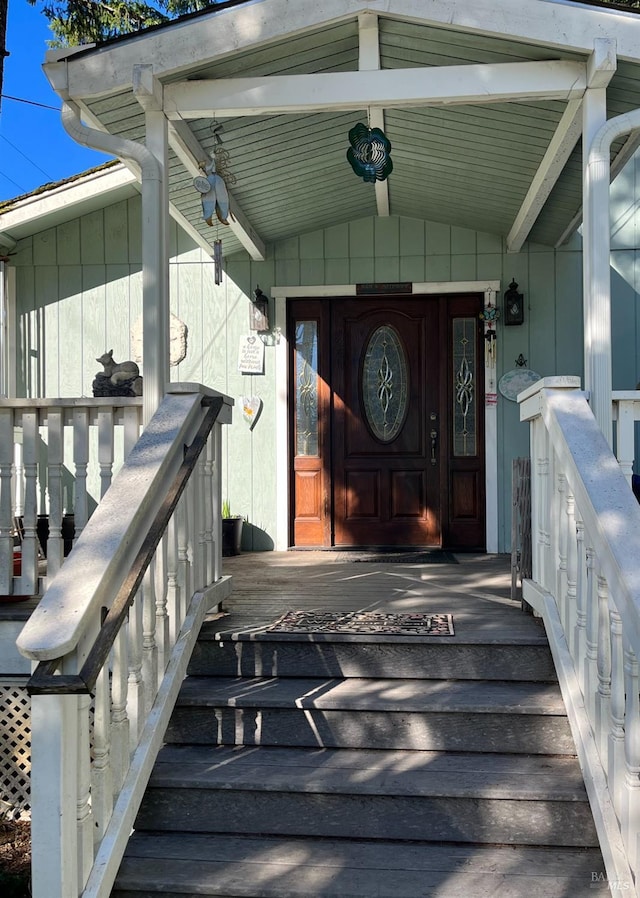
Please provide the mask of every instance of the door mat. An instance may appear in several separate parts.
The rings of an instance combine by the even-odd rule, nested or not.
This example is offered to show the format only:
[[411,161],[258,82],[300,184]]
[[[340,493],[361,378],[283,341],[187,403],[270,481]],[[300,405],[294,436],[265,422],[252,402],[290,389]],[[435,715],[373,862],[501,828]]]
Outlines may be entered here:
[[335,561],[396,564],[459,564],[457,560],[450,552],[439,550],[425,551],[411,551],[407,552],[401,551],[363,551],[359,552],[345,551],[335,552]]
[[402,613],[384,613],[364,611],[352,612],[289,611],[265,629],[270,632],[299,633],[333,633],[435,636],[454,636],[453,619],[452,614]]

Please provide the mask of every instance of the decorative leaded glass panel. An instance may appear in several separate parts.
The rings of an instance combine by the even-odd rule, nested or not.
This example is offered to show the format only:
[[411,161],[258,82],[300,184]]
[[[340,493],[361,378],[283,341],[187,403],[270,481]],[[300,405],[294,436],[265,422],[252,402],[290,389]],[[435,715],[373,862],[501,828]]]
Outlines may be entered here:
[[318,456],[318,321],[297,321],[296,326],[296,452],[297,456]]
[[367,422],[374,436],[383,443],[388,443],[395,439],[402,429],[408,408],[408,367],[404,347],[398,334],[392,326],[382,325],[373,332],[364,350],[361,390],[362,402]]
[[477,376],[476,341],[475,336],[477,323],[475,318],[454,318],[453,323],[453,453],[455,457],[477,456],[477,419],[476,388]]

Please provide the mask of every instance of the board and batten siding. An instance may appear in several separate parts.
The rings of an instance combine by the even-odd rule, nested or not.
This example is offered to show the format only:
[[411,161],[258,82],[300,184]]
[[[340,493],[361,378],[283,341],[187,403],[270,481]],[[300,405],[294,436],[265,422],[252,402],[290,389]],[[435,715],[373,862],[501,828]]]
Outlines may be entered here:
[[[266,345],[264,375],[241,375],[237,370],[238,339],[249,331],[249,298],[257,284],[268,296],[273,286],[304,286],[403,281],[500,281],[503,291],[514,278],[525,297],[525,324],[498,328],[496,381],[522,355],[539,375],[583,374],[581,241],[578,234],[560,250],[528,243],[519,254],[507,254],[500,236],[415,219],[371,217],[288,239],[270,247],[267,260],[256,263],[243,253],[225,259],[224,283],[215,286],[212,261],[171,221],[171,311],[188,326],[188,356],[171,371],[172,380],[201,382],[236,398],[234,425],[225,429],[223,490],[234,512],[246,516],[244,548],[273,548],[276,524],[275,349]],[[12,261],[16,265],[17,394],[28,396],[91,396],[91,382],[100,368],[94,359],[112,347],[118,362],[132,357],[131,328],[142,309],[140,201],[136,196],[20,241]],[[626,245],[614,246],[614,388],[634,388],[638,378],[638,326],[635,297],[635,251]],[[517,405],[498,396],[499,550],[509,550],[511,510],[511,464],[513,457],[528,454],[528,428],[520,423]],[[242,421],[241,396],[259,396],[263,402],[262,414],[253,431]],[[633,222],[625,227],[636,228],[635,209],[626,209]]]

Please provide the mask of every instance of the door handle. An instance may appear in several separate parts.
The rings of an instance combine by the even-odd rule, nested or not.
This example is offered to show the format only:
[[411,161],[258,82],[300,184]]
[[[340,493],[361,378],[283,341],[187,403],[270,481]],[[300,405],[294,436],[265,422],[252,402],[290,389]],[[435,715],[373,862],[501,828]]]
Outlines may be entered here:
[[434,428],[430,433],[431,441],[431,464],[436,465],[437,461],[436,456],[437,436],[437,432]]

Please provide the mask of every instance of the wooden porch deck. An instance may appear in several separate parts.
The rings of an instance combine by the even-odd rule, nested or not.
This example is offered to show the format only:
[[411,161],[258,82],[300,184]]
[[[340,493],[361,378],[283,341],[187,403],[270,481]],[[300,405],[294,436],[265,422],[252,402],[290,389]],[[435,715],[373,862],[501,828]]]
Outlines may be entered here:
[[257,625],[274,619],[288,611],[308,609],[342,611],[366,610],[401,613],[414,612],[453,613],[456,641],[484,640],[493,636],[530,637],[536,633],[545,638],[541,622],[523,611],[519,602],[510,599],[510,556],[454,553],[457,564],[408,564],[344,561],[346,552],[309,550],[276,552],[249,553],[223,558],[223,573],[233,576],[233,590],[224,607],[227,611]]

